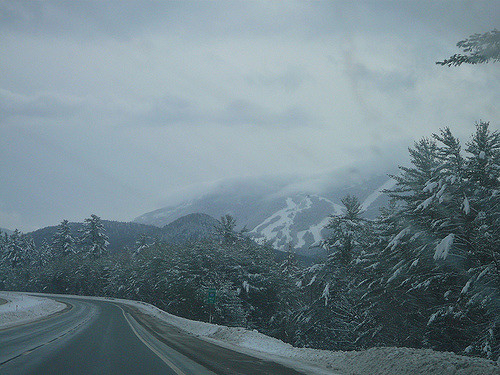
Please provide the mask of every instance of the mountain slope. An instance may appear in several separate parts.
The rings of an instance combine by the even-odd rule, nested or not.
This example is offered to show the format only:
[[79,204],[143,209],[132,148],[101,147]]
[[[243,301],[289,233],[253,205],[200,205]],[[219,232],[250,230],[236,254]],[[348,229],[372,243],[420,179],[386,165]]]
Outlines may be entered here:
[[[136,247],[136,242],[142,235],[146,235],[151,240],[157,238],[168,243],[180,244],[192,241],[196,241],[213,235],[213,229],[217,222],[214,218],[205,214],[196,213],[184,216],[161,228],[154,226],[131,222],[123,222],[103,220],[102,221],[106,234],[109,238],[109,244],[108,249],[112,252],[121,251],[127,248],[132,250]],[[50,226],[28,233],[28,235],[32,236],[37,247],[41,246],[44,241],[50,244],[58,228],[57,226]],[[85,224],[73,222],[69,224],[73,238],[78,239]]]
[[271,242],[275,248],[284,249],[289,244],[297,249],[301,249],[307,245],[309,247],[320,242],[326,232],[323,228],[328,221],[328,216],[332,214],[340,214],[342,211],[342,206],[333,202],[326,198],[315,195],[304,195],[299,194],[285,199],[286,207],[279,210],[274,213],[254,228],[251,232],[254,236],[259,237]]
[[197,241],[204,238],[211,237],[214,233],[214,228],[217,224],[217,220],[207,214],[197,213],[189,214],[178,219],[167,225],[161,229],[161,239],[169,243],[174,243],[179,244]]
[[[154,226],[130,222],[123,222],[103,220],[102,221],[106,234],[109,238],[109,244],[108,249],[113,252],[121,250],[126,247],[132,249],[135,245],[136,240],[143,234],[152,237],[161,236],[161,229]],[[50,226],[28,233],[28,234],[32,236],[36,246],[39,247],[45,241],[50,244],[59,226]],[[80,235],[80,231],[84,228],[84,223],[73,222],[69,224],[73,238],[77,239]]]
[[381,192],[395,183],[385,175],[377,175],[366,178],[352,178],[348,175],[342,175],[339,181],[322,188],[320,192],[303,182],[290,184],[289,180],[282,183],[263,183],[257,180],[248,179],[224,181],[214,186],[199,197],[147,213],[135,219],[135,222],[163,226],[183,216],[194,213],[204,213],[216,218],[229,213],[237,220],[238,228],[247,227],[250,231],[250,236],[257,240],[270,242],[278,249],[285,249],[290,245],[299,253],[306,255],[315,255],[319,250],[313,246],[319,243],[328,233],[324,228],[330,215],[339,215],[342,211],[341,198],[348,194],[355,195],[359,198],[365,211],[364,216],[371,219],[378,215],[379,208],[387,202],[387,197]]

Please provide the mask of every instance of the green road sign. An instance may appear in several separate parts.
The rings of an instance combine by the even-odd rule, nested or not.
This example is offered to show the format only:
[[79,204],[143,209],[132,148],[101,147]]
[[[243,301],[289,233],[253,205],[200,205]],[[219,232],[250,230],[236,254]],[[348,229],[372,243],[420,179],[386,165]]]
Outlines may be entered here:
[[210,304],[215,304],[216,300],[216,289],[212,288],[209,288],[207,292],[207,303]]

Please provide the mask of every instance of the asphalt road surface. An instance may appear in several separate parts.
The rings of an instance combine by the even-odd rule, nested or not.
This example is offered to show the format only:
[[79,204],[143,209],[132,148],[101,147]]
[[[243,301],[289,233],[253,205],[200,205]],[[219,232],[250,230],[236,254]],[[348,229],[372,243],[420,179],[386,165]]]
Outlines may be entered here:
[[231,375],[253,375],[264,374],[297,375],[302,373],[273,362],[260,359],[236,352],[199,339],[148,315],[142,314],[136,309],[110,301],[102,301],[69,297],[59,297],[55,299],[68,305],[67,309],[46,319],[0,331],[0,375],[41,374],[143,374],[208,375],[218,374]]

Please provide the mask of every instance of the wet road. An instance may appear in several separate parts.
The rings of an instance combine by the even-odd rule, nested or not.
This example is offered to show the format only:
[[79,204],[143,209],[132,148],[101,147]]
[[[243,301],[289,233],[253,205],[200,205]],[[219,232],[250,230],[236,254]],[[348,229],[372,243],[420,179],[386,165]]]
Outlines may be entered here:
[[46,319],[0,331],[0,374],[133,374],[202,375],[225,374],[232,375],[271,374],[296,375],[300,373],[271,361],[266,361],[224,348],[196,338],[135,309],[112,301],[93,300],[84,298],[59,296],[55,299],[68,305],[66,310]]

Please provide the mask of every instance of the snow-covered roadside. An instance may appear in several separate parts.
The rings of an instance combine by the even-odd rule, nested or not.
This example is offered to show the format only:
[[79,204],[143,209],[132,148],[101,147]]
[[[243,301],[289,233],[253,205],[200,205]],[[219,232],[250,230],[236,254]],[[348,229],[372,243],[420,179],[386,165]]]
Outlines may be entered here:
[[[305,348],[296,348],[277,339],[262,334],[256,331],[252,331],[242,328],[221,326],[182,318],[168,313],[152,305],[142,302],[104,297],[72,296],[92,300],[101,300],[114,302],[138,308],[142,312],[150,315],[202,339],[224,347],[260,358],[273,361],[311,375],[419,375],[500,375],[500,366],[492,361],[483,359],[461,356],[451,353],[434,351],[429,349],[417,349],[389,347],[385,348],[374,348],[362,351],[351,351],[347,352],[322,350]],[[0,291],[0,298],[10,299],[2,296]],[[55,297],[59,295],[45,295]]]
[[66,306],[65,304],[57,302],[51,299],[47,298],[31,296],[23,293],[11,292],[6,292],[0,291],[0,298],[7,300],[7,303],[0,305],[0,329],[4,329],[9,327],[34,321],[63,310]]
[[304,348],[296,348],[277,339],[244,328],[228,327],[185,319],[167,313],[151,305],[141,302],[122,300],[116,300],[135,307],[142,311],[203,339],[214,342],[219,345],[264,359],[275,361],[310,374],[337,374],[404,375],[487,375],[500,374],[500,367],[492,361],[478,358],[467,357],[445,352],[439,352],[428,349],[397,348],[393,347],[381,348],[374,348],[362,351],[339,352]]

